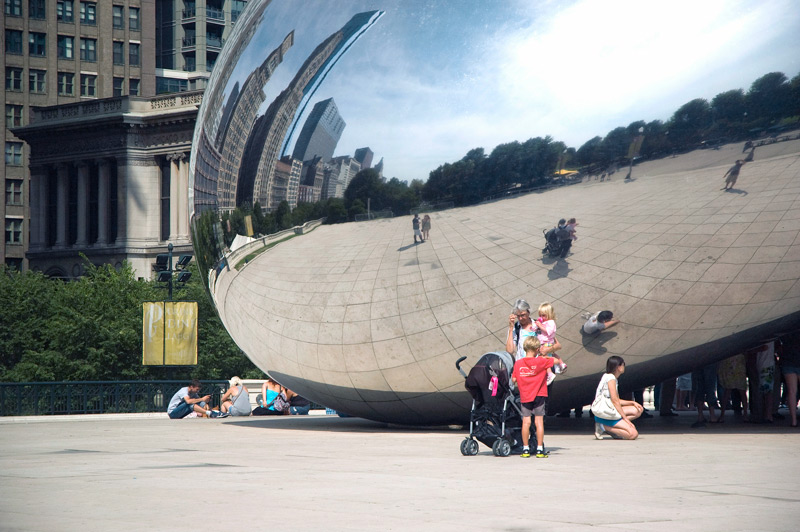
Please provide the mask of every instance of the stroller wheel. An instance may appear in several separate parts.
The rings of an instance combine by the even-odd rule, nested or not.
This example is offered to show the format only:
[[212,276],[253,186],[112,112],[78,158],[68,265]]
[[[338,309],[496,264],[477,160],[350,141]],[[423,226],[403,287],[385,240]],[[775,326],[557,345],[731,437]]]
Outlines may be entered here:
[[462,455],[467,456],[475,456],[478,452],[478,442],[469,438],[467,438],[461,442],[460,448]]
[[505,439],[499,439],[494,442],[492,446],[492,450],[494,455],[500,457],[506,457],[510,455],[511,451],[511,446],[509,442]]

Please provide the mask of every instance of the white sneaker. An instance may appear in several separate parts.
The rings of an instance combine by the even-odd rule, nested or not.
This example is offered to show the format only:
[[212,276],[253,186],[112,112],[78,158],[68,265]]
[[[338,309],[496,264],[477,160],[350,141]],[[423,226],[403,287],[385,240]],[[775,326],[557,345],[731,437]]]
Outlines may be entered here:
[[555,379],[556,377],[556,374],[552,372],[548,372],[547,375],[547,379],[546,383],[548,387]]
[[595,437],[598,441],[603,439],[603,433],[605,432],[602,424],[597,422],[595,422]]

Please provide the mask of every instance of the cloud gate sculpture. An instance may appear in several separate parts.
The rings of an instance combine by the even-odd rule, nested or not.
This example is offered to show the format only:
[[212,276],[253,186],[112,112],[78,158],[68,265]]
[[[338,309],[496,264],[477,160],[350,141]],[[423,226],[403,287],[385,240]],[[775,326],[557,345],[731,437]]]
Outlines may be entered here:
[[[221,55],[198,115],[191,165],[190,199],[195,256],[225,327],[247,356],[281,383],[315,401],[349,414],[394,423],[427,424],[463,422],[471,402],[454,362],[465,355],[467,369],[484,353],[504,349],[509,311],[517,298],[554,304],[567,372],[556,379],[550,401],[554,409],[589,403],[608,355],[623,355],[628,366],[623,384],[632,390],[724,358],[777,333],[799,326],[800,318],[800,139],[766,146],[743,171],[735,192],[720,191],[722,175],[742,151],[739,143],[644,163],[635,168],[635,180],[594,181],[432,213],[431,240],[414,246],[410,216],[315,227],[292,239],[226,241],[221,215],[243,204],[274,210],[284,201],[298,201],[298,174],[319,160],[350,164],[351,157],[332,157],[370,144],[380,156],[385,142],[403,142],[387,116],[414,115],[417,102],[398,98],[397,74],[427,55],[439,69],[441,56],[424,48],[411,28],[399,33],[391,18],[409,20],[397,3],[377,10],[373,2],[250,1]],[[543,233],[560,218],[574,216],[579,220],[579,238],[566,259],[542,257]],[[598,336],[582,335],[583,314],[611,308],[622,324]],[[453,7],[413,14],[434,32],[452,16],[470,16]],[[405,132],[408,148],[394,146],[394,159],[418,157],[410,138],[424,134],[421,129]],[[459,99],[473,86],[465,83],[435,97]],[[308,188],[323,187],[321,171],[310,177]],[[469,45],[460,45],[440,53],[469,54]]]

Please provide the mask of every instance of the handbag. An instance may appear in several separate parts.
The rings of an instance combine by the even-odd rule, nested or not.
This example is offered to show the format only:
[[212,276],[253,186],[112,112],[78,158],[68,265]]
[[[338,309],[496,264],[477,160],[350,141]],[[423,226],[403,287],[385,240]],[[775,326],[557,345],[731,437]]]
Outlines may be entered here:
[[284,392],[281,392],[265,407],[268,408],[272,407],[273,410],[280,412],[284,412],[288,410],[290,406],[290,404]]
[[591,406],[591,410],[595,416],[602,419],[613,420],[621,419],[621,417],[610,398],[605,396],[603,393],[600,393],[593,402]]

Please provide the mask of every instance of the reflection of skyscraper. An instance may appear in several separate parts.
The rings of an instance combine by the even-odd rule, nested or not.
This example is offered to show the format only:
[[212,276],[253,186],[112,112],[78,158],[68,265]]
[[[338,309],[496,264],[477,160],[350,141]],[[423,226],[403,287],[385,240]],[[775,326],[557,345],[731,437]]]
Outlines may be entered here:
[[257,69],[252,72],[244,82],[238,97],[230,114],[230,119],[224,132],[219,131],[216,140],[226,139],[224,144],[217,146],[221,153],[218,184],[218,204],[220,209],[227,210],[235,208],[235,201],[237,197],[237,184],[245,143],[253,125],[259,107],[266,97],[263,91],[263,87],[270,78],[273,72],[282,61],[285,54],[294,43],[294,33],[290,32],[279,47],[274,50]]
[[337,197],[343,197],[344,193],[353,177],[361,170],[360,163],[353,158],[346,156],[341,156],[332,159],[326,168],[322,190],[322,199]]
[[383,177],[384,161],[383,157],[382,157],[374,169],[378,172],[379,176],[379,177]]
[[360,164],[362,169],[366,169],[371,168],[374,152],[368,147],[356,149],[354,157]]
[[[354,15],[343,28],[330,36],[317,46],[300,68],[291,82],[270,105],[264,115],[269,124],[265,137],[254,183],[250,189],[250,182],[241,184],[235,193],[236,204],[259,201],[262,206],[271,206],[275,195],[271,189],[276,163],[281,153],[281,147],[291,135],[286,134],[296,123],[297,110],[303,102],[307,102],[332,66],[358,37],[381,16],[383,12],[373,11]],[[231,128],[235,127],[232,120]]]
[[299,136],[292,154],[293,158],[305,161],[318,157],[322,158],[325,163],[332,158],[337,144],[346,124],[340,115],[333,99],[329,98],[316,104],[306,120]]

